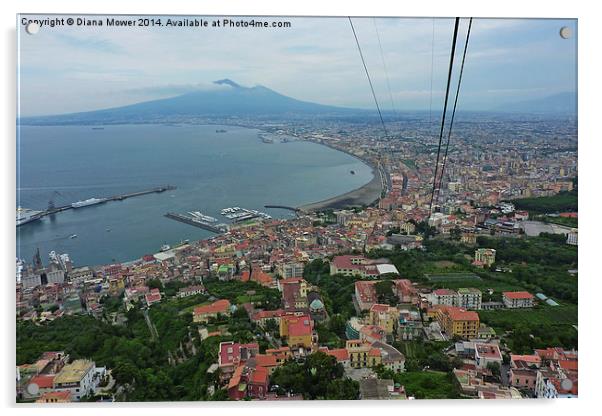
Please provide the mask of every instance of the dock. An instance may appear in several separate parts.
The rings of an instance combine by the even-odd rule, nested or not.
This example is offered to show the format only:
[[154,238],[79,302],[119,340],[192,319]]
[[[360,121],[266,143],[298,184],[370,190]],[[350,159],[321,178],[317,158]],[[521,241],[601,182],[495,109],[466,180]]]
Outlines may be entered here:
[[[162,186],[140,191],[129,193],[116,195],[105,198],[103,203],[111,201],[121,201],[129,198],[141,196],[154,193],[161,193],[170,190],[174,190],[178,187],[171,185]],[[71,209],[74,207],[70,204],[69,205],[59,206],[42,212],[41,217],[57,213]],[[78,209],[82,209],[86,206],[78,208]],[[93,206],[98,204],[93,204]]]
[[164,216],[171,219],[190,225],[210,231],[219,234],[229,231],[225,224],[221,224],[213,225],[213,224],[195,219],[193,217],[171,212],[167,212]]

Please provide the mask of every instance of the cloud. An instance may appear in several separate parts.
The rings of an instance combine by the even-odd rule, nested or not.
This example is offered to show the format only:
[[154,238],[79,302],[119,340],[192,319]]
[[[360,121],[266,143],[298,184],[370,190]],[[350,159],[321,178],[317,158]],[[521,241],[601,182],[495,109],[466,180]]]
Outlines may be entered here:
[[[58,27],[41,31],[35,36],[26,36],[20,27],[20,63],[21,109],[24,115],[82,111],[121,105],[143,100],[176,95],[200,89],[217,87],[211,82],[227,77],[243,85],[264,85],[279,92],[299,99],[333,105],[372,108],[374,103],[347,18],[282,18],[292,23],[289,29],[231,28],[209,29],[121,28],[96,28]],[[575,22],[525,19],[474,19],[462,89],[463,105],[478,107],[480,102],[499,96],[509,97],[530,88],[564,90],[575,84],[576,41],[561,41],[557,33],[559,25],[568,25],[576,29]],[[431,91],[431,70],[434,97],[445,88],[454,19],[406,18],[354,18],[353,22],[378,98],[386,105],[390,104],[387,78],[397,108],[419,106],[428,108]],[[468,19],[462,19],[458,43],[463,45]],[[58,99],[42,101],[36,98],[41,94]],[[379,47],[376,29],[381,40]]]

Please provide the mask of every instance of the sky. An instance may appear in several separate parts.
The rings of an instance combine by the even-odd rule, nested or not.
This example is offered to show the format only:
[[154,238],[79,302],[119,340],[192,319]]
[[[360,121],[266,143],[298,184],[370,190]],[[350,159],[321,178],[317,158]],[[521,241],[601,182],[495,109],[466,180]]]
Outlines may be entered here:
[[[66,26],[42,27],[36,35],[28,34],[18,18],[18,110],[20,116],[61,114],[107,108],[178,95],[199,89],[216,88],[212,81],[229,78],[244,86],[262,85],[296,99],[337,106],[374,109],[374,101],[348,18],[318,18],[314,17],[276,18],[263,17],[259,20],[291,22],[291,28],[195,28],[137,27],[131,28]],[[562,92],[575,92],[577,87],[577,22],[573,19],[487,19],[475,18],[472,25],[458,106],[460,110],[482,110],[493,109],[503,104],[536,99]],[[424,110],[441,108],[443,104],[454,24],[454,18],[353,18],[353,22],[379,104],[383,110]],[[469,19],[462,18],[459,29],[454,80],[457,80]],[[571,28],[573,37],[564,40],[558,33],[565,26]],[[30,19],[70,16],[26,15]],[[224,17],[205,17],[214,21]],[[163,24],[169,17],[161,17]]]

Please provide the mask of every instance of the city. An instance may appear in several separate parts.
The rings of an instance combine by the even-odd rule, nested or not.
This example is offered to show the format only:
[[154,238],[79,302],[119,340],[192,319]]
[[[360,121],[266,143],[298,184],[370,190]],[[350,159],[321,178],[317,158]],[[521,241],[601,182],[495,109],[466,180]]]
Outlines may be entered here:
[[457,121],[454,139],[435,206],[429,210],[437,146],[426,113],[385,119],[390,133],[387,137],[374,119],[361,122],[327,118],[295,121],[190,117],[177,123],[229,125],[261,129],[277,140],[311,141],[353,155],[373,168],[374,181],[341,197],[296,208],[290,220],[257,215],[219,230],[212,238],[187,242],[125,262],[99,265],[80,265],[66,253],[31,253],[33,260],[17,259],[17,400],[27,402],[205,400],[402,399],[471,398],[496,399],[578,397],[577,292],[577,144],[576,119],[517,116],[465,115]]

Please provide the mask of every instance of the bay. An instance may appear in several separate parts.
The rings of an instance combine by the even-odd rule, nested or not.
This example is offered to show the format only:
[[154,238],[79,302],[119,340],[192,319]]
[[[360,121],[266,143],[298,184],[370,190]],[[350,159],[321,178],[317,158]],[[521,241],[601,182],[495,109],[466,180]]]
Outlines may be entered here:
[[[93,197],[101,198],[170,184],[177,186],[175,190],[66,211],[17,228],[17,256],[29,261],[38,247],[45,258],[50,250],[69,254],[76,265],[91,265],[128,261],[159,250],[162,244],[175,244],[186,239],[191,241],[210,237],[215,234],[163,217],[167,211],[183,213],[197,210],[216,218],[221,222],[226,219],[219,215],[222,208],[236,206],[264,211],[276,218],[289,218],[292,213],[282,210],[262,208],[267,204],[296,206],[333,197],[360,187],[372,179],[371,168],[356,158],[321,145],[302,141],[263,143],[255,129],[228,126],[156,125],[110,125],[98,130],[88,126],[21,126],[18,131],[17,154],[17,205],[43,211],[51,198],[57,207]],[[68,238],[75,233],[78,238]]]

